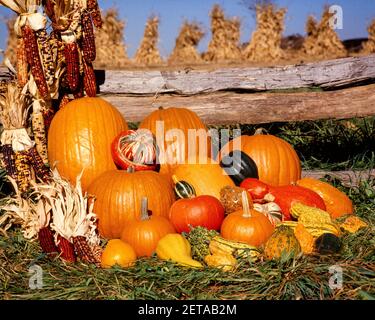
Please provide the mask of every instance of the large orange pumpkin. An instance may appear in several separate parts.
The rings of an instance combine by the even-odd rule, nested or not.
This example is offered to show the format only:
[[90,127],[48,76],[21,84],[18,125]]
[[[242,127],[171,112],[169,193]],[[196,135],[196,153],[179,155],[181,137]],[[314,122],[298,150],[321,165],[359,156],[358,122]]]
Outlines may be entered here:
[[174,200],[174,196],[172,187],[164,177],[158,173],[153,171],[142,171],[131,173],[124,171],[112,170],[106,172],[101,175],[91,183],[88,189],[89,194],[95,196],[94,211],[98,217],[98,226],[100,234],[106,238],[120,238],[123,229],[128,222],[136,219],[140,219],[141,211],[141,201],[143,197],[147,197],[149,208],[152,212],[153,216],[162,216],[168,218],[170,208]]
[[284,140],[273,135],[263,134],[261,130],[257,130],[254,136],[250,136],[242,135],[229,142],[228,145],[224,146],[220,156],[222,157],[234,149],[236,149],[237,144],[239,145],[241,150],[247,154],[256,164],[258,169],[259,179],[261,181],[274,186],[288,185],[295,182],[301,178],[301,166],[299,158],[296,152],[290,144]]
[[52,121],[48,135],[48,151],[49,161],[51,165],[56,165],[61,175],[74,183],[78,175],[84,170],[82,181],[82,186],[85,191],[89,184],[97,177],[104,172],[116,168],[111,155],[111,144],[114,138],[122,131],[127,130],[128,126],[125,120],[116,108],[101,98],[81,98],[73,101],[69,103],[62,109],[58,111]]
[[353,214],[354,210],[352,202],[347,195],[328,183],[312,178],[304,178],[298,181],[297,180],[297,185],[310,189],[314,191],[321,196],[325,204],[327,212],[331,215],[334,219],[347,214]]
[[175,166],[172,171],[173,175],[173,179],[176,181],[184,181],[194,188],[196,196],[205,195],[210,195],[220,199],[220,192],[223,187],[228,186],[235,186],[234,182],[231,179],[220,166],[220,165],[209,159],[208,159],[206,164],[203,163],[199,164],[182,164]]
[[[154,111],[141,122],[140,127],[151,131],[156,137],[159,148],[162,154],[160,160],[161,164],[160,173],[165,174],[170,177],[172,168],[179,159],[184,160],[188,158],[189,147],[188,145],[189,137],[188,133],[189,129],[201,130],[202,133],[207,132],[207,128],[197,114],[190,110],[185,108],[180,108],[172,107],[167,109],[161,108]],[[180,129],[184,136],[180,140],[175,136],[171,135],[173,129]],[[207,155],[210,156],[210,140],[206,135],[206,139],[201,139],[202,143],[207,143],[206,151],[207,149]],[[159,138],[157,127],[159,121],[163,121],[164,130]],[[199,145],[200,141],[198,138],[190,140],[196,142],[196,152],[189,151],[199,155]],[[164,146],[162,142],[162,137],[164,141]]]

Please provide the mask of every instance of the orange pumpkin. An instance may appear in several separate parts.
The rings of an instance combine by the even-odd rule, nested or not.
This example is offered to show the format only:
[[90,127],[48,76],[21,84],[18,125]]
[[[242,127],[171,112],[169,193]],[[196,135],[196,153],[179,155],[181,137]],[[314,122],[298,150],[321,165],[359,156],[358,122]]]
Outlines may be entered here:
[[223,238],[230,240],[242,242],[255,246],[259,246],[265,243],[271,236],[274,230],[274,227],[266,216],[250,207],[246,191],[243,191],[242,196],[243,209],[229,214],[224,220],[221,227],[221,234]]
[[141,199],[147,196],[149,203],[149,207],[154,216],[163,216],[167,218],[169,214],[169,210],[174,200],[174,195],[172,187],[164,177],[158,173],[153,171],[141,171],[132,173],[124,171],[114,170],[106,172],[93,181],[88,188],[88,194],[95,196],[94,211],[98,217],[98,226],[100,234],[106,238],[120,238],[122,231],[126,224],[135,219],[139,219],[141,214]]
[[196,196],[205,195],[210,195],[220,199],[220,192],[223,187],[228,186],[235,186],[234,182],[231,179],[220,166],[220,165],[209,159],[207,159],[207,163],[195,164],[182,164],[178,165],[172,170],[173,176],[174,181],[185,181],[194,188]]
[[109,268],[115,265],[119,265],[121,267],[129,267],[135,264],[136,258],[136,254],[133,248],[129,244],[124,242],[119,239],[113,239],[108,242],[102,254],[101,261],[101,266],[104,268]]
[[326,207],[326,211],[330,214],[333,219],[337,218],[341,216],[354,213],[353,203],[352,202],[347,195],[328,183],[312,178],[304,178],[298,181],[297,180],[297,185],[310,189],[314,191],[321,196],[324,202]]
[[89,184],[97,177],[104,172],[109,170],[116,169],[114,162],[111,155],[111,144],[114,138],[122,131],[127,130],[127,124],[125,120],[116,108],[101,98],[84,98],[77,99],[69,103],[62,109],[57,112],[52,121],[48,135],[48,151],[49,163],[56,166],[62,176],[74,183],[78,175],[84,170],[82,181],[82,187],[85,191]]
[[175,229],[169,220],[165,217],[152,215],[149,218],[147,207],[148,209],[148,199],[143,197],[141,204],[141,218],[133,220],[126,224],[122,232],[121,239],[125,242],[129,243],[134,249],[138,257],[144,257],[142,256],[150,257],[154,252],[160,239],[166,235],[171,233],[175,233]]
[[[195,112],[185,108],[180,108],[172,107],[167,109],[161,108],[154,111],[142,121],[139,127],[144,129],[148,129],[155,135],[160,153],[160,160],[161,164],[160,173],[165,174],[169,177],[171,177],[171,170],[177,162],[182,163],[178,160],[184,160],[188,158],[189,154],[189,148],[188,144],[189,138],[189,128],[206,133],[208,129]],[[210,141],[209,137],[205,136],[206,139],[201,139],[202,142],[197,138],[190,141],[196,142],[197,149],[192,153],[199,155],[199,143],[206,142],[208,147],[203,147],[207,151],[207,155],[210,156]],[[180,139],[175,136],[171,135],[173,129],[180,129],[183,134],[182,138]],[[164,129],[159,136],[157,128],[158,122],[163,122]]]
[[259,180],[270,185],[275,186],[288,185],[295,182],[301,178],[301,165],[297,153],[289,143],[275,136],[262,133],[262,130],[257,130],[257,132],[252,136],[243,135],[236,138],[223,147],[220,156],[222,157],[232,151],[238,149],[237,144],[240,150],[246,153],[256,163],[258,170]]

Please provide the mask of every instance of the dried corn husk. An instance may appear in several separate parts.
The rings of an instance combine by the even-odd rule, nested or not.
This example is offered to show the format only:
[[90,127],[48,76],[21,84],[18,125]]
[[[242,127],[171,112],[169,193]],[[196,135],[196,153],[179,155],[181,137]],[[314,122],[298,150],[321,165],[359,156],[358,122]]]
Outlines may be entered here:
[[282,34],[284,30],[284,18],[286,13],[286,9],[278,9],[272,4],[268,4],[264,5],[258,5],[256,8],[256,29],[252,36],[251,41],[243,51],[243,55],[246,60],[257,62],[263,62],[267,61],[271,62],[279,60],[285,57],[285,54],[281,47]]
[[329,8],[326,6],[322,15],[321,21],[317,22],[314,18],[310,16],[307,21],[306,28],[307,36],[304,42],[302,50],[302,54],[319,59],[328,59],[344,57],[348,54],[343,44],[340,40],[337,34],[334,30],[330,25],[330,20],[333,14],[329,12]]
[[168,60],[168,64],[180,64],[197,63],[202,62],[202,59],[196,48],[204,35],[204,34],[200,26],[196,23],[190,23],[185,21],[182,26],[179,34],[173,51]]
[[162,60],[158,48],[158,42],[159,34],[158,30],[159,24],[159,18],[154,16],[148,19],[145,29],[143,38],[139,48],[138,49],[135,56],[135,63],[142,65],[154,65],[161,64]]
[[228,61],[237,61],[241,59],[241,51],[239,46],[240,34],[240,28],[241,24],[239,19],[235,17],[231,19],[226,18],[222,9],[219,5],[215,5],[212,10],[211,15],[211,26],[212,38],[209,44],[207,52],[205,52],[203,56],[204,60],[209,61],[219,62]]
[[125,22],[118,17],[118,11],[115,9],[110,9],[103,15],[103,27],[95,32],[96,49],[97,53],[96,59],[94,65],[98,68],[114,69],[123,67],[131,63],[130,59],[128,57],[126,46],[124,42],[124,34]]
[[369,35],[368,40],[363,46],[362,54],[370,54],[375,53],[375,18],[371,23],[368,28],[368,31]]

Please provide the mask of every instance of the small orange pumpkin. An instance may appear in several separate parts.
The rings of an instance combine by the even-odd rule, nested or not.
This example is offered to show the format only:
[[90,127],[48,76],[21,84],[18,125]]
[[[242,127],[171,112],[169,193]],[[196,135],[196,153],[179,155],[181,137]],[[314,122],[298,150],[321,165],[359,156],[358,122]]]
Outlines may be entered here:
[[104,268],[110,268],[116,264],[122,267],[128,267],[133,266],[135,262],[137,257],[135,252],[133,248],[128,244],[119,239],[111,239],[107,244],[102,254],[101,261],[101,266]]
[[122,232],[121,239],[125,242],[129,243],[134,249],[138,257],[144,257],[142,256],[150,257],[154,252],[160,239],[166,235],[171,233],[175,233],[175,229],[171,223],[167,218],[160,216],[148,215],[148,201],[146,197],[143,197],[141,204],[141,216],[140,220],[136,219],[126,224]]
[[326,211],[330,214],[333,219],[335,219],[341,216],[354,213],[353,203],[352,202],[347,195],[328,183],[312,178],[304,178],[297,181],[297,185],[310,189],[316,192],[322,198],[324,202],[326,207]]
[[288,185],[295,182],[301,178],[301,167],[300,160],[296,152],[290,144],[284,140],[272,135],[263,134],[263,129],[258,129],[253,136],[242,135],[229,142],[228,145],[224,146],[220,155],[222,157],[231,151],[236,150],[236,146],[239,145],[241,151],[245,152],[256,164],[257,168],[258,168],[259,180],[269,185],[276,186]]
[[221,227],[221,234],[223,238],[236,241],[248,243],[250,245],[259,246],[265,243],[273,233],[274,227],[265,215],[249,207],[249,200],[247,195],[247,191],[243,191],[242,196],[243,209],[229,214],[224,220]]

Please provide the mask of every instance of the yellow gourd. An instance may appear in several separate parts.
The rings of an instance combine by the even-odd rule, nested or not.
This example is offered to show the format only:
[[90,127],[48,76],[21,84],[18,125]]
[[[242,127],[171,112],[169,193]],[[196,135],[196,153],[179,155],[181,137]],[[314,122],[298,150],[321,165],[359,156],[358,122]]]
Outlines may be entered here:
[[239,258],[250,258],[255,261],[260,255],[259,250],[254,246],[249,245],[246,243],[239,242],[225,239],[219,236],[215,236],[210,242],[209,247],[211,254],[228,254],[233,255]]
[[315,239],[308,231],[304,225],[302,223],[298,223],[296,227],[294,229],[294,234],[299,242],[303,253],[306,254],[310,254],[314,251]]
[[220,268],[223,271],[233,271],[234,268],[237,263],[237,261],[231,254],[223,253],[216,253],[218,254],[207,255],[204,259],[204,260],[208,266]]
[[156,249],[156,253],[159,258],[163,260],[170,260],[184,266],[194,267],[198,268],[202,268],[204,266],[199,262],[192,259],[191,254],[191,248],[190,244],[187,239],[184,238],[181,234],[177,234],[173,233],[174,234],[169,234],[165,236],[161,239],[159,241]]

